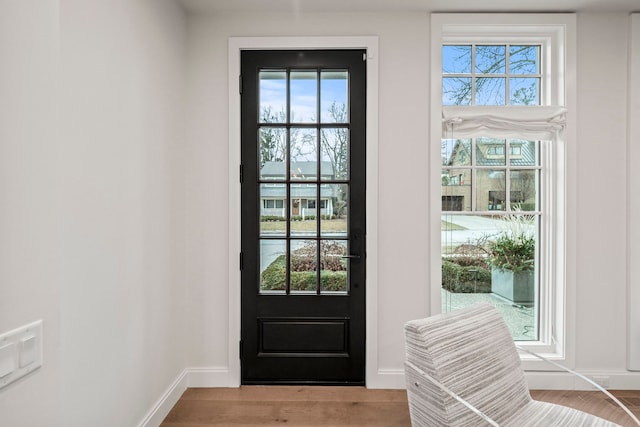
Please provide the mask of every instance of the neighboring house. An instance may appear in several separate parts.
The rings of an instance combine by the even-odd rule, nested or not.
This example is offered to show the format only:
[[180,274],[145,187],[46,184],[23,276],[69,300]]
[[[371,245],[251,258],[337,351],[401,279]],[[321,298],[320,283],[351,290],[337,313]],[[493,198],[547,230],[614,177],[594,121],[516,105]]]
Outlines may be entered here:
[[[291,179],[301,183],[290,183],[290,202],[289,206],[292,217],[299,216],[303,218],[316,215],[318,203],[321,215],[332,215],[336,214],[337,189],[340,184],[321,183],[324,181],[334,180],[334,170],[331,162],[321,162],[321,181],[317,181],[317,162],[302,161],[304,162],[291,162]],[[277,181],[279,182],[261,184],[261,216],[269,216],[286,217],[287,195],[286,172],[286,162],[265,162],[261,170],[261,181]],[[320,192],[318,199],[318,188]]]
[[[470,211],[472,206],[472,165],[476,170],[475,185],[476,211],[504,210],[506,199],[506,177],[505,152],[506,146],[504,140],[486,140],[481,142],[479,138],[476,142],[475,159],[471,155],[471,140],[457,140],[448,159],[444,163],[442,175],[442,211]],[[535,174],[532,170],[517,170],[518,167],[531,167],[537,165],[536,154],[536,143],[529,141],[511,140],[509,146],[510,156],[510,202],[524,206],[528,205],[535,206],[536,191]]]

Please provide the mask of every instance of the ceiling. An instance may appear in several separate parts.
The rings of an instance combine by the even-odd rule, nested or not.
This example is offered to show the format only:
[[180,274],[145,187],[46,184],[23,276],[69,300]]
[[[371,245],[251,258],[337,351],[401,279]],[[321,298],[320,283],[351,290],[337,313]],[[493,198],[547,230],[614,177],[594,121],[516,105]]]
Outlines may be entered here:
[[294,12],[298,13],[315,12],[407,12],[415,11],[432,12],[623,12],[640,11],[640,0],[179,0],[188,11],[196,13],[212,12],[216,13],[249,12],[265,13],[270,12],[277,13]]

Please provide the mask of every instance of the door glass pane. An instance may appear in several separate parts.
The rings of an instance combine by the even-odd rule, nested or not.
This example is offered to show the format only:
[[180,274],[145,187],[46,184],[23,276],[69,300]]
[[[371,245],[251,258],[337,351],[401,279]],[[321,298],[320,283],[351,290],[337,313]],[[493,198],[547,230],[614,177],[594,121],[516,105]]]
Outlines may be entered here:
[[348,114],[348,71],[321,71],[321,121],[324,123],[348,123],[349,119]]
[[317,129],[292,128],[290,136],[290,156],[291,160],[290,171],[292,180],[316,180],[317,174]]
[[506,140],[502,139],[488,138],[476,138],[476,164],[480,166],[504,166],[506,163],[506,156],[505,152],[506,148]]
[[347,128],[323,128],[321,131],[321,180],[345,180],[349,179],[349,132]]
[[321,184],[321,236],[347,236],[348,212],[348,184]]
[[506,210],[506,196],[505,191],[506,187],[505,174],[505,170],[493,170],[483,169],[476,172],[476,210],[482,211],[489,210]]
[[476,72],[480,74],[505,74],[506,70],[506,45],[477,45],[475,51],[475,56]]
[[259,105],[260,110],[259,117],[260,123],[286,123],[286,93],[286,71],[259,71]]
[[318,271],[317,267],[318,245],[316,240],[291,240],[290,290],[291,293],[316,293],[317,287],[317,275]]
[[291,94],[290,105],[291,107],[290,122],[295,123],[314,123],[318,120],[317,103],[317,71],[313,70],[311,71],[292,71],[290,74],[290,88]]
[[[260,172],[260,179],[285,179],[286,175],[285,163],[286,159],[286,128],[282,127],[261,127],[259,130],[259,150]],[[272,162],[279,162],[282,164],[270,166],[264,169],[267,164]]]
[[348,290],[348,270],[349,260],[343,257],[347,255],[347,240],[322,240],[320,247],[320,258],[321,262],[320,275],[320,284],[322,293],[346,293]]
[[476,78],[476,92],[475,105],[506,105],[506,91],[505,78],[502,77],[498,78],[491,77],[487,78]]
[[287,264],[286,255],[286,250],[287,240],[282,240],[260,239],[260,293],[285,293],[286,285],[286,268]]
[[286,236],[286,221],[287,215],[286,211],[287,205],[286,184],[271,184],[267,183],[260,185],[260,198],[261,208],[260,232],[261,236]]
[[540,105],[540,78],[510,78],[509,82],[510,86],[509,90],[510,92],[510,103],[513,105]]
[[538,210],[537,201],[537,170],[512,170],[510,173],[511,195],[511,210],[518,209],[524,211],[534,211]]
[[291,184],[291,206],[290,229],[291,235],[317,236],[317,220],[315,207],[312,209],[309,208],[310,205],[316,206],[317,194],[317,184]]

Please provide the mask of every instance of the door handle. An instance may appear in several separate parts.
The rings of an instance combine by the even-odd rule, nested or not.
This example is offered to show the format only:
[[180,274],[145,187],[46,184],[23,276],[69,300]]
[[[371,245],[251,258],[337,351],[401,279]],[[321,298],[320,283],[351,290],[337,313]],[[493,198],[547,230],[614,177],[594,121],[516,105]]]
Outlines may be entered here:
[[345,256],[341,256],[341,258],[346,259],[359,259],[361,258],[360,255],[343,255]]

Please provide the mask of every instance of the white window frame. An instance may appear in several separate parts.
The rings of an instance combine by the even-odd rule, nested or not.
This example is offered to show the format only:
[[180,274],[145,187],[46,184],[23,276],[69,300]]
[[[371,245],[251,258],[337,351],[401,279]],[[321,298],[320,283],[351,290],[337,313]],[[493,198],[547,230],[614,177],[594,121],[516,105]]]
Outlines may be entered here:
[[[442,107],[442,44],[495,43],[538,44],[542,46],[541,59],[542,75],[540,101],[541,105],[563,107],[567,110],[565,127],[560,136],[551,143],[549,149],[542,151],[542,173],[541,204],[544,208],[540,241],[540,257],[539,340],[517,343],[548,358],[562,361],[568,367],[574,366],[575,296],[575,221],[576,203],[575,198],[576,170],[575,164],[576,150],[576,18],[574,14],[431,14],[431,56],[430,177],[430,197],[431,203],[430,228],[432,233],[431,246],[431,313],[441,313],[441,164],[440,141],[443,136],[442,127],[443,112],[449,107]],[[523,364],[526,370],[554,370],[550,366],[523,354]]]

